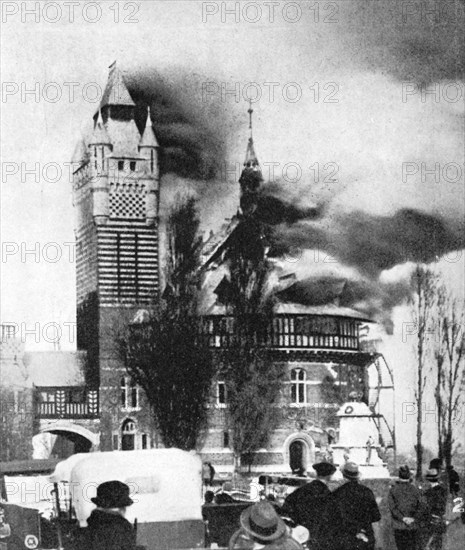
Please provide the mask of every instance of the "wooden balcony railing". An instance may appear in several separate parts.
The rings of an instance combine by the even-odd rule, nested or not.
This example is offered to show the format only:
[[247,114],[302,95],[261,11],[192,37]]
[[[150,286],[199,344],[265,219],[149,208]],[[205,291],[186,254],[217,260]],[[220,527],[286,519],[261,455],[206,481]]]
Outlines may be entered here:
[[65,387],[35,387],[35,413],[37,418],[48,419],[71,419],[98,418],[99,414],[99,392],[95,389],[89,389],[81,386]]
[[[261,344],[276,349],[285,348],[308,349],[331,349],[356,351],[360,350],[358,323],[355,319],[316,316],[283,315],[275,316],[270,324],[263,328],[259,337]],[[204,332],[211,348],[225,348],[229,347],[234,337],[234,318],[230,316],[206,316],[204,323]]]

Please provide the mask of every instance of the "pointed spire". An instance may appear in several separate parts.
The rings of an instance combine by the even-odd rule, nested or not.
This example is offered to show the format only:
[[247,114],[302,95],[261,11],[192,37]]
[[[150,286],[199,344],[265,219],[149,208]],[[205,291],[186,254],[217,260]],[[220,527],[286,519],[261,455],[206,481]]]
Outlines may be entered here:
[[123,75],[117,66],[116,61],[110,65],[110,71],[108,80],[100,105],[100,109],[108,105],[126,106],[135,107],[135,103],[134,103],[124,81]]
[[152,124],[150,112],[150,105],[147,109],[148,111],[147,120],[145,129],[139,144],[139,148],[144,147],[159,147]]
[[248,111],[249,117],[249,124],[250,136],[249,136],[244,164],[245,167],[253,167],[251,168],[259,167],[259,162],[256,154],[254,148],[253,135],[252,116],[253,114],[252,101],[250,98],[249,103],[249,107]]
[[111,141],[109,137],[105,127],[100,109],[99,109],[97,121],[91,138],[88,145],[111,145]]

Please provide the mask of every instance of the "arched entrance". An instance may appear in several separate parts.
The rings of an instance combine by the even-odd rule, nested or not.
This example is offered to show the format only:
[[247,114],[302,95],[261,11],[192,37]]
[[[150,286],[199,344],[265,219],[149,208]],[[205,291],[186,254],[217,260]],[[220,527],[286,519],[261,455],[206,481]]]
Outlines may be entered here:
[[32,438],[33,450],[33,458],[47,458],[54,457],[63,459],[77,453],[84,453],[89,452],[94,448],[98,447],[99,435],[92,432],[84,427],[65,421],[58,421],[41,426],[40,433],[36,435]]
[[136,428],[135,421],[129,418],[123,422],[121,429],[121,450],[125,451],[130,450],[135,450],[135,444]]
[[284,461],[283,467],[284,466],[293,472],[302,471],[306,471],[314,461],[315,451],[315,445],[313,439],[306,433],[302,431],[293,434],[288,437],[284,443],[283,449]]

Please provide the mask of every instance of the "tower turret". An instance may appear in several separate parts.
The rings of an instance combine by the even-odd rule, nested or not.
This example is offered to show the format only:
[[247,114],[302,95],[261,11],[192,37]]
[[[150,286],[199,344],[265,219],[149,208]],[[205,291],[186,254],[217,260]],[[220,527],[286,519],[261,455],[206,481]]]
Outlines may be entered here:
[[147,225],[153,225],[157,219],[158,213],[158,191],[159,185],[158,144],[152,124],[150,110],[150,106],[147,109],[147,119],[146,126],[138,147],[140,155],[145,161],[140,180],[145,183],[147,192],[146,197],[146,221]]
[[109,157],[112,151],[113,147],[103,122],[101,111],[99,111],[94,130],[88,145],[90,153],[90,165],[89,170],[92,184],[91,188],[93,209],[93,217],[96,224],[101,225],[107,223],[110,215],[109,206]]
[[252,117],[253,111],[251,103],[248,110],[249,116],[249,127],[250,133],[247,146],[244,167],[239,180],[241,187],[241,193],[240,204],[243,216],[249,216],[255,211],[257,204],[258,192],[263,179],[259,162],[254,147],[252,127]]

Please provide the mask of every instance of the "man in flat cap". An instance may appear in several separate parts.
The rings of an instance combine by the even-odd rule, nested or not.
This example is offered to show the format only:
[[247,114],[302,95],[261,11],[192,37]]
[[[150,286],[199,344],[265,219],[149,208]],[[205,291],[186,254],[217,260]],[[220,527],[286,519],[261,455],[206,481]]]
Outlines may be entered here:
[[125,517],[126,507],[130,506],[133,502],[129,495],[129,486],[119,481],[114,480],[100,484],[97,488],[97,496],[91,499],[98,507],[92,511],[91,516],[87,519],[88,527],[87,546],[86,550],[136,550],[136,534],[131,524]]
[[331,494],[328,484],[336,469],[334,465],[328,462],[320,462],[312,465],[317,474],[317,479],[314,480],[299,488],[287,497],[283,506],[283,513],[288,515],[295,523],[302,525],[308,529],[310,534],[310,539],[313,545],[312,548],[323,548],[323,543],[326,538],[326,528],[324,525],[325,511],[326,505]]

